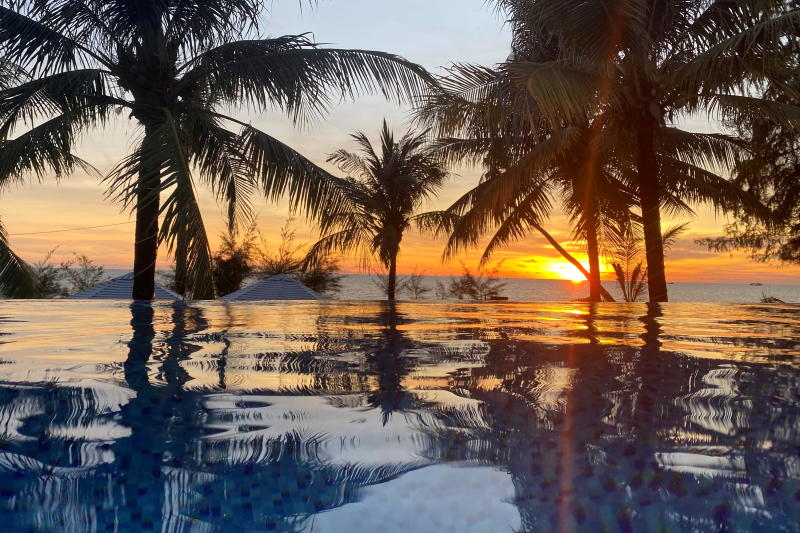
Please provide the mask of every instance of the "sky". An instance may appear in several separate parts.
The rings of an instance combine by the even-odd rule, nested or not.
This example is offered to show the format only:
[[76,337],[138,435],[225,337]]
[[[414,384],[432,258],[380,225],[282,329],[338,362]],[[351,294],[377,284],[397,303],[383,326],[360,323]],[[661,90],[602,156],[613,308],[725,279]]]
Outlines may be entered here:
[[[321,0],[313,7],[296,0],[274,0],[266,17],[265,32],[272,36],[310,32],[316,41],[338,47],[372,49],[399,54],[437,73],[455,61],[491,65],[506,59],[511,37],[502,17],[483,0],[408,0],[401,2],[350,0]],[[98,177],[79,172],[60,181],[46,180],[41,183],[30,180],[26,185],[6,193],[0,202],[0,213],[14,249],[29,262],[41,261],[55,247],[54,261],[69,259],[74,254],[84,254],[108,268],[130,269],[132,265],[133,217],[107,197]],[[342,102],[321,121],[298,129],[276,110],[264,113],[243,109],[236,115],[271,134],[329,170],[337,171],[325,163],[326,155],[340,148],[354,148],[347,135],[354,131],[363,131],[375,139],[383,117],[399,133],[411,126],[407,109],[374,96],[364,96],[353,102]],[[701,206],[696,217],[665,221],[665,226],[690,220],[690,229],[674,245],[667,258],[668,280],[675,281],[749,283],[800,283],[800,268],[750,262],[744,254],[712,253],[693,243],[696,238],[719,235],[726,219]],[[501,275],[515,277],[573,279],[581,276],[536,234],[495,254]],[[110,125],[84,136],[77,153],[102,172],[107,172],[129,152],[140,132],[124,114]],[[453,274],[461,270],[461,263],[474,268],[481,253],[473,250],[444,264],[441,260],[443,241],[411,232],[404,241],[399,264],[400,273]],[[280,229],[290,216],[286,205],[259,200],[254,207],[259,214],[258,226],[270,246],[277,246]],[[478,182],[480,169],[458,168],[440,195],[427,208],[442,209]],[[224,228],[224,213],[209,191],[198,185],[204,220],[214,249]],[[556,211],[547,228],[584,263],[581,243],[572,240],[567,218]],[[292,222],[299,243],[314,243],[313,227],[299,217]],[[358,272],[360,263],[356,257],[344,257],[342,263],[345,271]],[[64,229],[115,224],[115,226],[76,231],[58,231]],[[168,268],[171,260],[162,251],[159,267]]]

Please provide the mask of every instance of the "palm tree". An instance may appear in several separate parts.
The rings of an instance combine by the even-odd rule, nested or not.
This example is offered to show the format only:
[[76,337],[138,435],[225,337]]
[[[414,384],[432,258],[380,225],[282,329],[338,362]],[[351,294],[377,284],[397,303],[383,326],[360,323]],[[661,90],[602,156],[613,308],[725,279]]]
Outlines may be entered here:
[[265,5],[259,0],[24,0],[0,6],[0,46],[7,59],[30,71],[32,77],[0,93],[0,130],[3,134],[27,127],[0,150],[0,183],[31,173],[41,180],[52,174],[61,177],[86,164],[70,152],[83,132],[126,112],[142,131],[136,149],[105,177],[110,194],[136,213],[133,299],[151,299],[159,244],[164,242],[176,258],[179,280],[194,298],[212,297],[210,250],[195,193],[195,172],[227,206],[234,225],[252,221],[251,196],[257,191],[274,200],[288,193],[292,208],[313,216],[342,202],[338,180],[279,140],[224,111],[243,106],[259,111],[278,108],[297,124],[319,118],[337,100],[376,90],[405,101],[431,81],[423,68],[394,55],[371,51],[322,48],[302,34],[268,38],[262,36],[260,19]]
[[[800,25],[800,11],[776,0],[733,2],[669,0],[617,2],[610,6],[603,0],[576,3],[545,0],[496,0],[499,7],[508,10],[520,37],[545,34],[559,43],[559,56],[553,61],[517,63],[512,70],[546,110],[549,120],[581,119],[587,115],[604,115],[616,138],[629,140],[634,151],[632,159],[645,239],[650,301],[667,301],[661,221],[667,188],[689,188],[679,200],[699,200],[698,196],[715,196],[701,190],[721,184],[718,174],[708,171],[732,167],[735,140],[718,135],[702,135],[681,130],[676,122],[699,112],[727,117],[757,114],[785,123],[800,124],[800,110],[759,97],[770,83],[787,90],[784,82],[792,73],[776,58],[784,37]],[[682,154],[669,154],[665,160],[658,155],[664,144],[683,145]],[[665,177],[667,170],[679,170],[683,177],[676,180]]]
[[309,249],[309,258],[319,257],[329,253],[354,251],[360,254],[365,264],[375,255],[388,271],[387,300],[394,300],[396,295],[397,261],[404,232],[412,226],[422,229],[429,227],[431,213],[418,213],[422,203],[436,194],[448,176],[444,163],[426,139],[427,132],[415,133],[409,131],[397,142],[384,119],[380,139],[380,146],[377,151],[363,132],[351,135],[360,148],[360,154],[342,150],[336,151],[327,159],[350,176],[339,183],[339,193],[346,199],[341,209],[324,212],[320,218],[321,239]]
[[[417,117],[435,129],[439,138],[437,145],[446,159],[453,163],[480,163],[487,169],[479,185],[456,201],[442,216],[440,231],[450,233],[445,256],[451,256],[464,247],[477,244],[484,233],[493,232],[482,257],[484,265],[499,247],[525,236],[532,231],[540,232],[553,247],[587,277],[591,301],[614,300],[602,286],[600,272],[600,246],[604,229],[611,221],[628,217],[629,209],[636,200],[634,191],[623,182],[624,175],[617,167],[621,164],[602,134],[604,126],[602,120],[571,126],[555,133],[539,119],[540,113],[527,89],[518,87],[505,69],[496,70],[457,64],[441,82],[442,89],[431,94],[418,111]],[[589,271],[558,243],[544,227],[552,209],[554,197],[560,197],[563,206],[572,219],[575,238],[585,241],[590,264]]]

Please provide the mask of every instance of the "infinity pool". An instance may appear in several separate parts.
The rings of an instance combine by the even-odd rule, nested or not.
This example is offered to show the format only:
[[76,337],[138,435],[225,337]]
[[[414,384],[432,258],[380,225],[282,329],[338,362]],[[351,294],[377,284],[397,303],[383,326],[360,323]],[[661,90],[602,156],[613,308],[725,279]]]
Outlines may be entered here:
[[800,306],[681,304],[470,304],[341,302],[261,304],[137,304],[66,302],[0,302],[0,514],[5,531],[236,531],[392,532],[635,531],[800,531]]

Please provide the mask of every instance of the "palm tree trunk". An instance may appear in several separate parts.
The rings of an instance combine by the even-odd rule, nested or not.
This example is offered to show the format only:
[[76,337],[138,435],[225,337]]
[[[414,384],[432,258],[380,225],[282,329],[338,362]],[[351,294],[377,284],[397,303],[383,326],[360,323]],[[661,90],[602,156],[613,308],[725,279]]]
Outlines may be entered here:
[[[158,168],[150,166],[143,166],[140,170],[137,193],[134,257],[134,278],[132,296],[134,300],[152,300],[155,292],[155,275],[158,247],[158,235],[159,223],[158,219],[160,203],[159,199],[160,177]],[[147,146],[151,143],[153,126],[145,126],[144,151],[147,152]]]
[[637,126],[637,164],[640,198],[646,253],[649,298],[649,302],[664,302],[668,301],[667,285],[665,275],[663,240],[661,229],[660,212],[660,189],[655,147],[655,131],[656,125],[647,111],[647,116],[640,120]]
[[397,252],[393,252],[390,259],[388,278],[387,291],[387,300],[392,301],[396,300],[396,288],[397,266]]
[[597,231],[597,220],[596,203],[590,199],[588,203],[586,211],[587,221],[587,253],[590,265],[589,274],[590,301],[595,302],[603,301],[601,292],[602,288],[600,273],[599,249]]
[[[540,225],[535,224],[531,226],[541,233],[552,246],[566,259],[572,264],[589,280],[591,276],[584,266],[567,251]],[[613,297],[601,284],[600,289],[601,294],[608,302],[612,302],[616,301]]]

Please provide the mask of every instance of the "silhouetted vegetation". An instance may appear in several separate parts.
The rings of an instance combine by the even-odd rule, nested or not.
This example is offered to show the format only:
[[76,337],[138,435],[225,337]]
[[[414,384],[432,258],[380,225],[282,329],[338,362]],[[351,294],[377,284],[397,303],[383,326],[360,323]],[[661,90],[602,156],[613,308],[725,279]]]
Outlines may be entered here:
[[252,226],[240,239],[235,231],[229,228],[228,232],[221,235],[221,244],[212,257],[213,265],[213,278],[215,291],[217,296],[223,296],[241,289],[244,282],[253,272],[253,258],[256,248],[255,237]]
[[433,290],[425,282],[424,271],[422,272],[415,270],[407,276],[404,283],[403,290],[413,299],[421,299],[426,297],[424,296],[428,294]]
[[257,231],[255,223],[240,235],[230,230],[222,235],[220,245],[213,257],[213,272],[215,289],[217,296],[224,296],[242,288],[247,281],[265,279],[278,274],[288,274],[318,293],[329,296],[339,291],[341,287],[341,278],[338,260],[332,257],[318,257],[313,263],[307,259],[305,251],[306,246],[296,242],[296,233],[292,226],[292,218],[281,228],[281,242],[275,250],[271,251],[264,235]]
[[67,284],[67,291],[71,294],[75,294],[86,290],[99,284],[107,279],[104,267],[96,264],[95,261],[84,254],[79,254],[73,253],[73,259],[61,262],[60,267],[61,275],[63,282]]
[[[644,254],[644,245],[640,226],[630,221],[625,221],[608,233],[607,254],[611,260],[611,265],[614,271],[617,284],[626,302],[636,302],[647,288],[647,269]],[[662,237],[665,251],[669,249],[675,241],[688,228],[688,222],[668,229]]]
[[15,286],[16,290],[5,295],[12,298],[42,299],[63,298],[86,290],[99,284],[107,279],[104,267],[96,264],[94,260],[83,254],[73,253],[73,258],[57,264],[53,262],[52,257],[57,248],[54,248],[47,253],[43,259],[30,265],[26,265],[28,280],[23,284]]
[[[508,16],[513,33],[512,50],[508,60],[492,68],[457,64],[441,79],[441,89],[426,98],[417,117],[434,128],[447,161],[482,165],[485,170],[481,183],[447,210],[458,218],[444,221],[443,228],[449,235],[448,254],[477,243],[486,232],[492,234],[483,259],[504,244],[524,238],[533,230],[543,234],[564,255],[564,250],[543,230],[556,197],[572,218],[574,235],[585,241],[591,266],[587,274],[592,300],[599,300],[599,250],[609,223],[635,219],[642,223],[650,301],[668,300],[660,214],[691,213],[692,205],[713,204],[718,210],[764,212],[756,196],[724,176],[744,155],[745,139],[735,131],[700,133],[679,128],[680,121],[688,117],[707,117],[722,130],[727,122],[757,118],[797,131],[798,108],[775,95],[792,95],[789,82],[795,75],[796,49],[791,47],[800,14],[791,3],[769,2],[731,3],[708,2],[618,3],[496,0],[495,5]],[[793,51],[790,62],[775,61],[787,47]]]
[[154,2],[66,0],[62,2],[6,2],[0,10],[0,47],[6,62],[25,68],[29,74],[1,80],[6,87],[0,100],[0,135],[19,131],[0,148],[0,188],[32,175],[41,180],[65,176],[77,169],[98,173],[72,152],[82,133],[122,116],[130,118],[142,133],[132,153],[104,177],[109,195],[136,213],[133,299],[147,300],[153,297],[158,244],[166,244],[176,261],[176,285],[180,292],[196,299],[213,297],[212,257],[195,192],[195,175],[210,186],[219,201],[227,205],[230,220],[246,226],[252,219],[252,197],[257,194],[276,201],[286,193],[294,209],[315,216],[341,203],[336,178],[272,136],[225,112],[245,105],[254,111],[280,111],[297,124],[322,116],[333,101],[372,92],[407,102],[432,80],[422,67],[388,53],[321,47],[304,33],[268,38],[262,33],[267,5],[260,0],[189,2],[170,0]]
[[0,295],[12,298],[23,298],[30,297],[34,289],[33,287],[34,283],[31,267],[11,249],[8,243],[7,234],[0,218]]
[[469,268],[462,264],[462,276],[458,278],[451,278],[448,283],[437,281],[435,292],[438,298],[443,299],[453,298],[458,299],[489,300],[502,297],[502,291],[507,283],[499,281],[500,264],[489,270],[480,270],[476,276]]
[[300,243],[296,243],[296,232],[292,227],[290,218],[281,230],[281,241],[276,251],[270,252],[263,235],[259,235],[261,244],[255,248],[255,258],[254,273],[257,278],[264,279],[277,274],[286,274],[290,275],[308,287],[322,295],[331,296],[337,293],[341,288],[341,280],[339,260],[328,253],[322,253],[310,258],[306,251],[307,245]]
[[[746,143],[748,150],[738,155],[734,171],[734,181],[759,199],[770,211],[769,216],[740,206],[735,212],[735,221],[724,226],[724,236],[702,239],[698,243],[716,251],[728,251],[738,249],[748,252],[753,260],[761,262],[774,261],[791,264],[800,264],[800,133],[796,127],[771,120],[762,116],[738,117],[731,125]],[[796,107],[800,101],[797,96],[773,89],[768,92],[776,102]],[[784,57],[787,67],[797,72],[800,67],[797,52],[787,51]],[[792,90],[797,91],[800,85],[796,77],[791,84]]]
[[[104,177],[109,196],[136,213],[133,297],[146,300],[152,295],[159,245],[166,245],[175,260],[174,289],[198,300],[240,287],[249,274],[292,273],[309,285],[336,290],[338,264],[332,253],[356,252],[366,263],[375,258],[385,269],[387,299],[398,295],[397,260],[403,236],[411,226],[448,235],[445,256],[450,257],[490,235],[480,267],[501,247],[538,232],[589,280],[589,301],[614,300],[600,283],[602,253],[619,227],[641,227],[643,263],[613,266],[628,299],[647,289],[650,301],[667,301],[662,217],[691,215],[695,206],[708,205],[735,217],[723,236],[698,241],[714,250],[746,249],[755,259],[800,263],[800,233],[798,56],[800,13],[797,1],[709,2],[553,2],[546,0],[492,0],[512,29],[509,59],[492,67],[456,63],[436,82],[421,66],[384,52],[323,48],[303,34],[269,38],[263,36],[264,4],[258,0],[203,3],[63,0],[8,2],[0,10],[0,186],[67,176],[77,169],[99,174],[73,151],[81,134],[125,115],[143,132],[132,153]],[[338,150],[329,158],[347,177],[336,177],[268,134],[226,113],[245,104],[258,113],[277,108],[298,124],[323,116],[333,101],[372,92],[417,105],[416,118],[427,129],[396,140],[384,121],[378,148],[362,132],[353,136],[361,153]],[[271,256],[253,266],[233,241],[211,253],[195,192],[195,178],[208,185],[227,212],[231,237],[254,223],[254,197],[278,200],[286,195],[291,209],[319,225],[320,237],[307,258]],[[36,265],[27,265],[11,249],[0,224],[0,291],[11,296],[49,293],[51,282],[35,287]],[[443,211],[419,214],[423,203],[437,194],[452,164],[478,165],[484,169],[479,184]],[[572,240],[582,242],[589,264],[587,269],[547,229],[556,206],[571,218]],[[91,284],[97,272],[76,257],[69,291]],[[691,131],[681,126],[694,119],[708,119],[709,132]],[[408,293],[416,299],[426,292],[421,284]],[[53,275],[39,264],[43,281]]]

